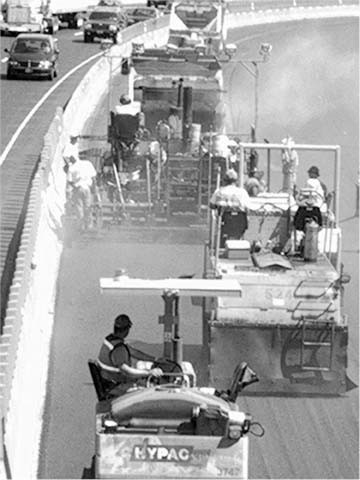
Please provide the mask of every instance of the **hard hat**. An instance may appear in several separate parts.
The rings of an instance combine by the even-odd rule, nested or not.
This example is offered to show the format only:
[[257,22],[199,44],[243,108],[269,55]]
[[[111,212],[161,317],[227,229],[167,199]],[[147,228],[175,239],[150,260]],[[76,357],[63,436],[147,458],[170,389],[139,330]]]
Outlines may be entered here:
[[131,103],[131,99],[130,99],[129,95],[125,94],[122,94],[120,97],[120,102],[122,105],[126,105]]
[[318,176],[320,176],[320,174],[319,170],[317,166],[312,166],[308,169],[308,173],[311,174]]
[[238,176],[235,170],[234,169],[230,169],[226,171],[224,176],[224,180],[231,181],[236,181],[238,178]]
[[122,329],[129,328],[132,326],[132,323],[128,315],[124,314],[121,314],[117,316],[114,321],[114,328],[118,329]]

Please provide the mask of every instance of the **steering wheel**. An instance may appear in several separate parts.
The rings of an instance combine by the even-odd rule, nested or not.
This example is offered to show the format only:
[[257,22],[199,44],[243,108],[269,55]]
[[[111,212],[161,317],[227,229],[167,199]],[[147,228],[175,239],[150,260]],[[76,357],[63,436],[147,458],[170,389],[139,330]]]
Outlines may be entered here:
[[183,378],[184,376],[181,365],[174,361],[164,357],[156,359],[153,363],[152,368],[160,368],[163,372],[163,377],[155,377],[151,374],[148,378],[147,385],[160,385],[177,383],[179,378]]
[[[146,382],[146,388],[158,387],[158,386],[166,388],[177,388],[181,386],[188,388],[190,387],[190,380],[187,374],[179,373],[175,373],[171,374],[167,374],[162,377],[156,377],[151,374],[147,377]],[[168,379],[171,375],[174,379],[174,381],[170,382],[166,380],[163,384],[164,379]]]

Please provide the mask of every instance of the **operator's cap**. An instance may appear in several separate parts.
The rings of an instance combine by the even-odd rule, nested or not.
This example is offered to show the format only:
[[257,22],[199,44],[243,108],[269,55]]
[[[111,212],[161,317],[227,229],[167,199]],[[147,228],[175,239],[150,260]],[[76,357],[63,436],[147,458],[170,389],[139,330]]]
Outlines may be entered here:
[[236,181],[238,178],[238,176],[235,170],[233,169],[229,169],[225,172],[224,179],[225,180],[232,181]]
[[124,314],[121,314],[117,316],[114,321],[114,328],[122,329],[129,328],[132,326],[132,323],[128,315]]
[[308,173],[311,174],[313,174],[317,176],[320,176],[320,174],[319,170],[317,166],[312,166],[308,169]]

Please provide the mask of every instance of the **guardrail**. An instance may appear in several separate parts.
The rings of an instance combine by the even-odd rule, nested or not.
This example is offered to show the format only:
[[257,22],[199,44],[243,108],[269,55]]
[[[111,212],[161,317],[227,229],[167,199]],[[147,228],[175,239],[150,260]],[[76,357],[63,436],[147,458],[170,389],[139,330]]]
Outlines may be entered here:
[[[26,416],[34,415],[40,423],[41,406],[34,404],[34,410],[23,412],[15,407],[24,392],[24,375],[38,371],[32,366],[21,373],[22,367],[30,360],[26,348],[34,340],[32,329],[36,328],[36,333],[41,341],[42,356],[48,354],[52,323],[51,322],[52,313],[47,311],[53,298],[56,278],[50,279],[42,310],[34,303],[39,302],[39,291],[36,282],[41,282],[46,271],[42,257],[45,239],[40,237],[45,233],[52,236],[54,258],[49,259],[53,274],[61,254],[61,217],[65,200],[65,176],[62,170],[62,156],[61,151],[69,133],[67,128],[71,120],[72,126],[83,127],[101,97],[105,94],[108,76],[111,72],[109,64],[104,56],[84,78],[74,93],[64,113],[59,108],[45,137],[39,167],[32,182],[19,248],[16,259],[16,267],[8,300],[3,333],[0,339],[0,411],[3,422],[6,448],[13,476],[36,477],[37,459],[35,452],[39,445],[41,425],[31,425],[34,431],[26,431]],[[255,2],[229,2],[229,15],[234,14],[232,27],[238,19],[249,14],[246,24],[251,24],[255,10],[261,12],[273,9],[293,10],[297,7],[326,5],[338,7],[345,4],[353,7],[358,4],[352,1],[314,0],[259,0]],[[131,40],[150,41],[160,44],[168,27],[169,17],[165,16],[155,20],[151,20],[143,24],[137,24],[123,31],[120,39],[121,45],[114,46],[114,56],[128,55],[131,48]],[[39,375],[39,388],[45,388],[47,364]],[[4,456],[0,454],[0,479],[6,475],[2,461]],[[38,317],[43,317],[49,322],[41,324]],[[26,395],[35,394],[35,389],[30,388]],[[94,87],[94,77],[98,81]],[[320,9],[316,15],[321,16]],[[31,459],[23,458],[31,455]],[[30,375],[28,382],[33,380]]]

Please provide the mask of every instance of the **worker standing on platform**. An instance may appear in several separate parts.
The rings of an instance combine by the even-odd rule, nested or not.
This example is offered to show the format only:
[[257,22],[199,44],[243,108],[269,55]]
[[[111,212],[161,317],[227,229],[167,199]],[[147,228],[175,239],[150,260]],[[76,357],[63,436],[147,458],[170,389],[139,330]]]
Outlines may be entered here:
[[[321,208],[325,201],[325,193],[321,184],[318,178],[310,176],[307,180],[304,188],[302,188],[297,196],[297,202],[299,207],[294,216],[294,225],[296,229],[305,232],[306,223],[311,219],[315,221],[321,229],[322,225],[322,217]],[[311,167],[308,172],[309,174],[314,173],[315,168],[318,174],[318,167]]]
[[[323,192],[324,199],[326,200],[328,195],[327,187],[324,182],[320,179],[320,172],[318,167],[316,166],[311,166],[308,171],[307,174],[308,172],[309,179],[316,179],[319,183]],[[316,185],[317,185],[317,182],[311,182]]]
[[172,139],[181,139],[182,137],[182,128],[181,109],[180,107],[172,106],[170,108],[170,114],[168,118],[168,123],[170,128],[171,136]]
[[294,190],[296,183],[297,174],[297,170],[299,163],[299,158],[297,153],[294,147],[295,144],[293,140],[289,135],[280,142],[286,147],[282,151],[282,156],[281,156],[283,168],[283,182],[282,191],[290,194],[294,194]]
[[248,193],[250,197],[255,197],[260,193],[262,193],[266,191],[266,185],[263,179],[264,173],[263,171],[259,170],[255,167],[254,169],[249,172],[249,177],[246,181],[244,185],[244,186]]

